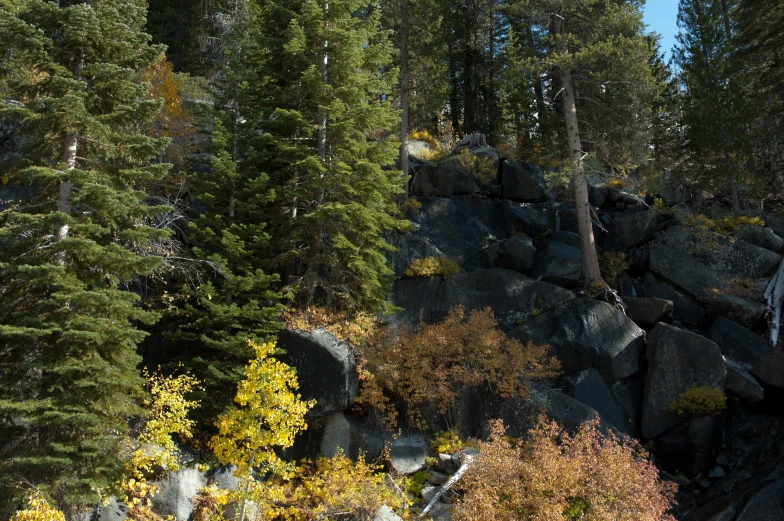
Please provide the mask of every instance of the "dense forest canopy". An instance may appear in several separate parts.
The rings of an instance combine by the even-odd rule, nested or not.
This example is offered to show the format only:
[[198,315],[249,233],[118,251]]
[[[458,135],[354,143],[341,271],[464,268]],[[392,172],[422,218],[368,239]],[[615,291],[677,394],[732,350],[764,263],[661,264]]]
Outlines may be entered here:
[[[24,507],[29,490],[42,516],[23,519],[75,519],[108,496],[136,499],[135,519],[144,519],[154,490],[145,487],[175,449],[170,435],[178,434],[203,455],[215,449],[219,462],[241,466],[243,519],[248,497],[282,520],[284,503],[297,504],[299,519],[316,519],[311,499],[285,488],[295,476],[316,498],[329,480],[350,473],[380,497],[397,497],[372,478],[379,469],[336,460],[328,475],[313,469],[308,479],[279,458],[280,450],[290,447],[311,403],[298,399],[294,371],[276,359],[275,337],[286,327],[328,325],[356,344],[373,345],[364,377],[376,370],[377,396],[366,397],[365,408],[386,407],[423,382],[399,380],[382,351],[396,341],[375,332],[395,308],[389,297],[396,274],[392,261],[397,237],[423,225],[410,219],[420,209],[411,172],[439,164],[472,171],[483,194],[493,194],[508,164],[534,165],[558,201],[573,204],[582,294],[620,306],[616,280],[599,261],[595,235],[604,229],[592,195],[597,186],[611,186],[651,207],[664,208],[660,194],[667,186],[689,186],[698,214],[719,203],[731,221],[781,209],[784,167],[784,9],[779,0],[680,0],[678,42],[667,64],[657,36],[643,23],[643,0],[0,0],[0,409],[0,516]],[[550,360],[530,361],[501,336],[488,345],[508,362],[478,353],[467,372],[444,359],[431,362],[464,383],[553,377]],[[480,319],[452,310],[440,333],[405,333],[441,355],[436,338],[454,336],[455,358],[463,361],[479,336],[459,328]],[[671,493],[642,477],[636,484],[656,501],[649,519],[665,519]],[[410,267],[417,276],[460,272],[451,260],[430,258]],[[265,423],[257,440],[237,437],[242,425],[283,410],[285,417]],[[497,425],[487,448],[513,460],[515,452]],[[649,472],[634,462],[633,450],[616,440],[630,474]],[[603,459],[595,431],[581,431],[579,440]],[[265,466],[276,485],[263,486],[253,468]],[[163,447],[160,458],[139,452],[139,443]],[[493,317],[483,317],[480,330],[498,333]],[[385,373],[396,379],[394,392],[378,383]],[[540,425],[535,432],[551,437],[557,427]],[[567,493],[562,511],[577,508]],[[520,372],[503,373],[507,362]]]

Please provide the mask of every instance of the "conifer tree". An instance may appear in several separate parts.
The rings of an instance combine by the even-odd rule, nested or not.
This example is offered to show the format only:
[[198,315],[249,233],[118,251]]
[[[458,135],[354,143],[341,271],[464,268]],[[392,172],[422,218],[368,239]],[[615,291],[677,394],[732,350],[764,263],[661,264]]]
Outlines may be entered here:
[[731,36],[732,24],[727,19],[722,0],[699,1],[695,0],[680,0],[678,22],[680,30],[673,58],[678,70],[680,84],[683,91],[681,113],[681,124],[684,130],[684,140],[683,147],[685,167],[709,188],[718,189],[728,186],[733,209],[739,211],[736,172],[740,165],[738,159],[743,145],[742,140],[744,123],[737,88],[739,84],[732,79],[732,47]]
[[139,296],[130,291],[136,281],[154,272],[161,262],[157,254],[170,233],[154,224],[165,208],[148,203],[142,187],[165,176],[170,165],[149,162],[165,148],[167,140],[143,136],[139,128],[158,113],[161,103],[146,97],[150,85],[138,81],[140,70],[153,64],[164,52],[144,32],[146,9],[144,0],[59,1],[28,0],[19,11],[0,10],[1,51],[29,71],[8,82],[11,99],[3,100],[2,115],[15,118],[23,124],[26,169],[8,173],[34,191],[34,197],[2,214],[0,267],[0,416],[3,444],[12,452],[3,455],[0,471],[4,491],[13,480],[39,485],[71,519],[118,475],[119,463],[117,447],[130,417],[140,412],[137,399],[143,395],[136,345],[146,336],[136,326],[155,322],[157,315],[139,308]]
[[259,54],[251,61],[259,64],[244,105],[255,109],[246,116],[256,135],[249,134],[247,144],[250,155],[243,168],[255,168],[269,175],[277,198],[270,206],[270,228],[289,299],[305,305],[319,303],[348,310],[382,307],[391,273],[384,254],[390,247],[381,234],[400,225],[394,200],[402,190],[403,173],[391,167],[397,150],[390,138],[398,119],[389,99],[397,76],[390,69],[392,50],[387,32],[380,29],[378,3],[366,0],[337,0],[328,4],[306,0],[297,2],[268,1],[263,5],[255,48]]

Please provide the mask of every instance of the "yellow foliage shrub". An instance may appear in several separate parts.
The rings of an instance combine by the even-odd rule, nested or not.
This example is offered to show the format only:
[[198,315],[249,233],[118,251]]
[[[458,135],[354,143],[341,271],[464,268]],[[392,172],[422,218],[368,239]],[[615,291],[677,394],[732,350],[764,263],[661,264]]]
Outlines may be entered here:
[[[442,322],[435,324],[422,324],[414,331],[405,331],[397,335],[390,331],[382,332],[380,339],[362,352],[359,368],[361,387],[358,403],[372,407],[380,413],[386,426],[393,429],[401,408],[411,425],[417,428],[425,428],[422,408],[433,403],[441,413],[446,413],[466,387],[476,387],[486,383],[501,397],[510,397],[516,394],[526,396],[528,392],[527,381],[557,376],[560,366],[556,359],[548,355],[549,346],[524,345],[518,340],[510,338],[499,328],[493,313],[489,308],[472,312],[467,317],[463,307],[454,307]],[[398,398],[396,404],[389,398],[389,394]]]
[[628,183],[622,179],[620,178],[611,178],[607,183],[608,186],[615,189],[620,190],[622,190],[628,187]]
[[344,311],[333,311],[319,307],[309,307],[305,309],[289,309],[283,314],[284,321],[289,329],[309,331],[319,328],[323,328],[327,330],[340,340],[346,341],[355,346],[359,346],[367,342],[377,334],[380,322],[376,315],[365,313],[356,313],[350,314]]
[[560,428],[557,424],[542,422],[529,433],[530,440],[524,445],[505,437],[505,429],[501,421],[491,422],[491,436],[489,441],[480,444],[480,455],[463,480],[464,495],[461,504],[455,510],[455,521],[493,521],[517,519],[538,519],[552,521],[615,521],[620,519],[639,521],[675,521],[667,512],[674,503],[675,484],[660,481],[658,470],[632,441],[621,441],[613,434],[602,435],[596,422],[585,424],[573,435]]
[[748,226],[764,226],[765,222],[759,217],[737,216],[730,216],[717,219],[713,219],[708,216],[701,214],[693,214],[688,217],[687,224],[696,228],[717,233],[729,237],[742,228]]
[[383,504],[393,509],[399,508],[402,502],[400,497],[388,483],[386,474],[382,473],[380,465],[366,463],[362,456],[356,462],[340,453],[332,458],[319,458],[315,464],[306,465],[300,469],[299,476],[290,482],[287,488],[287,507],[282,518],[292,521],[313,521],[325,519],[349,519],[359,521],[371,521]]
[[427,257],[422,259],[415,259],[412,263],[410,267],[405,270],[404,275],[408,277],[428,277],[438,275],[445,277],[460,273],[460,268],[457,264],[445,257]]
[[41,491],[37,489],[34,489],[29,492],[28,501],[28,508],[17,511],[10,517],[10,521],[65,521],[65,516],[62,512],[50,506],[47,500]]
[[667,408],[668,411],[673,412],[679,415],[697,416],[716,415],[720,414],[726,407],[726,394],[720,389],[709,386],[691,386],[670,404]]

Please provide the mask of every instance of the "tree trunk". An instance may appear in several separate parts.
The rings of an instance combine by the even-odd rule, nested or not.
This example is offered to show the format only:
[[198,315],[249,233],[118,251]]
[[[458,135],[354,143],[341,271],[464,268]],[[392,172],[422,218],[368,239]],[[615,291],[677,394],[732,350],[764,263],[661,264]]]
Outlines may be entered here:
[[[64,149],[63,158],[65,165],[65,174],[70,174],[76,167],[76,162],[79,140],[77,132],[69,132],[64,139]],[[74,186],[69,180],[65,179],[60,182],[57,206],[58,211],[66,214],[71,215],[72,211],[72,202]],[[82,49],[77,59],[74,74],[77,81],[82,80],[82,71],[85,61],[85,51]],[[68,236],[69,232],[69,225],[65,223],[58,226],[55,232],[55,241],[60,242]],[[60,260],[64,263],[64,257]]]
[[404,191],[401,198],[405,201],[408,197],[409,155],[409,144],[408,140],[409,128],[409,80],[408,76],[409,54],[409,46],[408,42],[409,38],[409,11],[408,0],[401,0],[401,69],[400,73],[401,87],[401,139],[400,162],[401,169],[405,175]]
[[[562,97],[570,159],[572,161],[575,174],[574,179],[574,192],[579,239],[583,270],[583,285],[587,287],[594,283],[602,280],[594,238],[590,205],[588,197],[588,190],[587,181],[583,167],[583,157],[575,99],[574,85],[571,70],[566,66],[561,66],[560,71],[563,92]],[[556,16],[554,22],[555,33],[562,37],[559,46],[559,51],[563,56],[568,55],[569,51],[564,35],[564,22],[562,17]]]

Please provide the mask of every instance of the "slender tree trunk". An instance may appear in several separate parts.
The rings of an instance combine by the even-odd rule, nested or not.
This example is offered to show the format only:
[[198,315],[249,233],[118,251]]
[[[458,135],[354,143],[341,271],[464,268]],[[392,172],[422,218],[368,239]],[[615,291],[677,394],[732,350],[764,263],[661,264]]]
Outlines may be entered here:
[[[583,283],[585,287],[602,280],[594,238],[590,205],[588,195],[587,181],[583,167],[583,157],[575,99],[574,85],[571,70],[565,66],[561,66],[560,73],[563,91],[562,95],[567,137],[570,157],[575,171],[574,182],[574,191],[580,248],[582,257],[583,275]],[[562,17],[556,15],[554,25],[558,35],[564,37],[564,22]],[[559,46],[559,52],[565,56],[569,53],[567,41],[562,37]]]
[[[740,211],[740,205],[738,192],[736,182],[736,178],[729,152],[725,149],[724,153],[725,165],[727,169],[733,214],[738,215]],[[722,13],[727,42],[731,47],[733,38],[729,13],[729,5],[728,0],[721,0]],[[725,148],[728,144],[728,136],[722,124],[722,134],[724,137]],[[732,95],[731,89],[728,94]]]
[[[317,153],[323,164],[326,163],[326,145],[327,123],[327,115],[326,111],[322,111],[319,117],[317,136]],[[324,49],[324,53],[319,62],[319,70],[324,86],[327,82],[328,56],[327,50],[328,44],[327,30],[328,26],[328,14],[329,4],[325,1],[324,8],[324,13],[325,17],[324,24],[324,38],[321,45]]]
[[[69,174],[75,169],[79,142],[79,135],[75,132],[69,132],[64,139],[64,149],[63,158],[65,165],[65,174]],[[74,189],[73,183],[66,179],[60,181],[57,205],[57,211],[70,215],[72,214],[72,201]],[[74,72],[75,77],[78,82],[82,79],[82,71],[85,61],[85,53],[82,48],[78,56]],[[58,226],[55,232],[55,241],[59,242],[68,237],[69,231],[69,225],[65,223]],[[60,260],[64,263],[65,259],[64,254]]]
[[408,0],[401,0],[401,69],[400,73],[401,87],[401,139],[400,162],[401,169],[405,175],[404,191],[401,199],[406,200],[408,196],[409,156],[409,142],[408,138],[409,130],[409,79],[408,75],[409,57],[409,9]]

